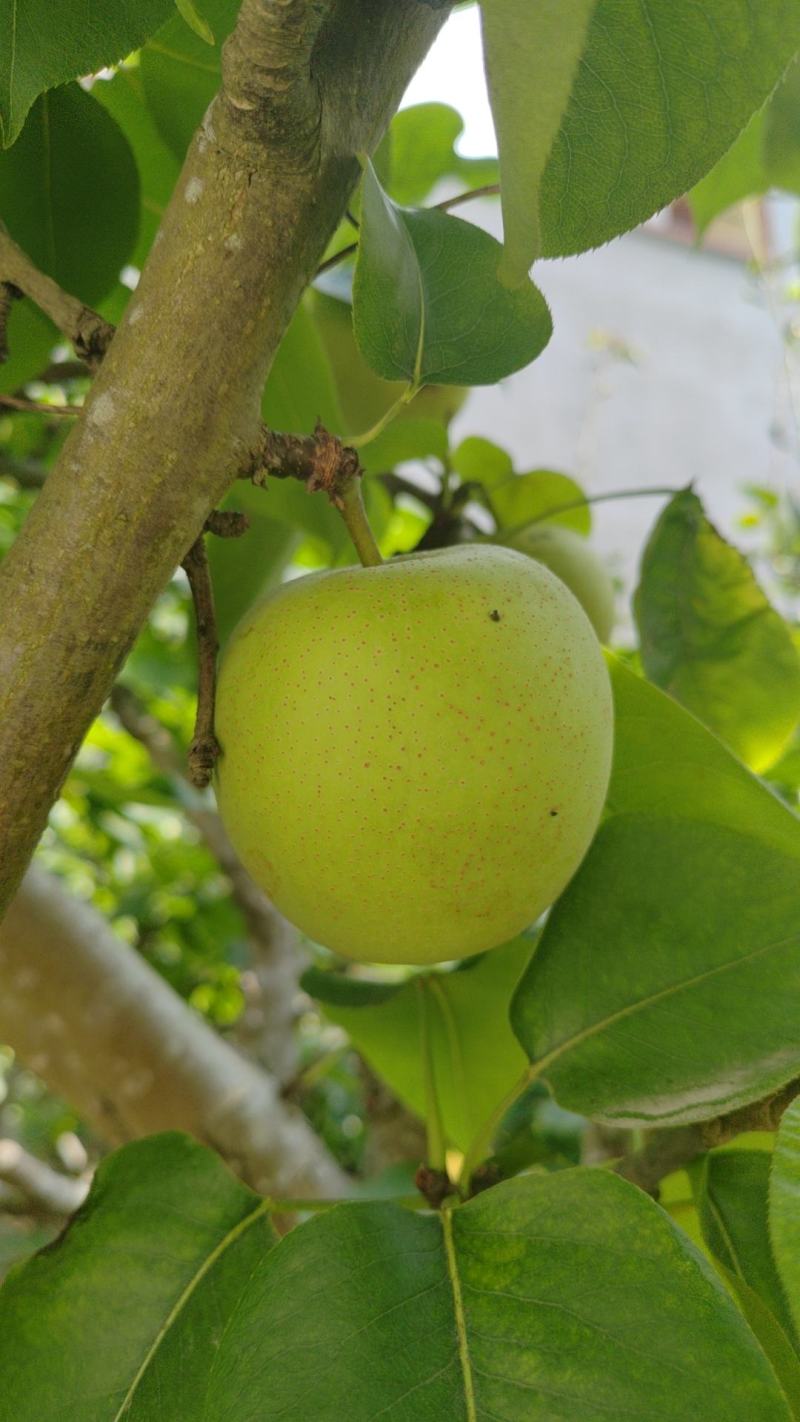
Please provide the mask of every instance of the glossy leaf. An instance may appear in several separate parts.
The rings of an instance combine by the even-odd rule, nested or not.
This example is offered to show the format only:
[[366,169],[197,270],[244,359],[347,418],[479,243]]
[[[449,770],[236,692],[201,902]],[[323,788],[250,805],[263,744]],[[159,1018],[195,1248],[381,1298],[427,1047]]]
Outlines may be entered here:
[[4,147],[15,142],[33,102],[44,91],[117,62],[142,45],[170,15],[174,0],[104,0],[87,14],[86,0],[59,0],[56,24],[51,0],[0,0],[0,133]]
[[553,145],[563,123],[597,0],[542,0],[532,5],[529,0],[482,0],[482,24],[486,74],[501,159],[503,212],[505,244],[501,273],[512,285],[524,279],[534,259],[541,255],[540,187]]
[[[732,144],[753,113],[765,101],[800,44],[800,3],[796,0],[775,0],[770,5],[713,0],[647,0],[596,0],[566,112],[543,175],[540,193],[541,250],[544,256],[568,255],[600,244],[633,227],[693,186]],[[504,199],[521,230],[506,222],[506,235],[516,251],[536,255],[535,231],[521,228],[525,197],[513,191],[525,183],[525,172],[507,163],[502,141],[511,123],[506,114],[499,126]],[[521,78],[515,90],[519,97],[516,134],[527,132],[527,95]],[[564,46],[563,36],[556,36],[555,45]]]
[[[443,1216],[409,1214],[390,1204],[346,1205],[314,1219],[279,1244],[253,1276],[240,1300],[235,1326],[222,1337],[207,1399],[208,1414],[221,1422],[258,1416],[264,1397],[284,1421],[371,1422],[383,1412],[395,1422],[467,1422],[500,1417],[511,1422],[594,1422],[630,1416],[680,1422],[695,1415],[717,1422],[785,1422],[790,1414],[775,1376],[721,1285],[656,1205],[612,1175],[578,1170],[503,1184]],[[167,1412],[162,1422],[177,1422],[177,1413]]]
[[[180,1399],[184,1418],[199,1415],[213,1357],[212,1340],[220,1319],[228,1316],[247,1276],[272,1245],[272,1232],[265,1213],[265,1202],[235,1179],[212,1153],[185,1137],[169,1133],[124,1147],[100,1164],[89,1198],[58,1240],[11,1273],[0,1295],[3,1325],[0,1329],[0,1422],[110,1422],[116,1418],[153,1419],[160,1415],[161,1398]],[[183,1348],[192,1350],[192,1368],[182,1371]]]
[[705,1159],[699,1197],[699,1213],[704,1236],[712,1253],[727,1270],[757,1292],[789,1337],[793,1337],[793,1325],[773,1256],[768,1223],[768,1202],[772,1152],[764,1150],[727,1149],[710,1152]]
[[778,759],[800,719],[800,659],[788,626],[767,600],[744,556],[726,542],[710,523],[697,496],[687,489],[672,499],[659,518],[644,551],[634,609],[640,634],[642,662],[648,676],[704,721],[753,769],[761,771]]
[[192,0],[175,0],[177,10],[186,23],[194,33],[206,43],[210,45],[214,45],[214,35],[206,20],[199,12]]
[[532,361],[546,345],[553,327],[543,295],[529,280],[511,292],[501,285],[496,272],[502,251],[495,239],[470,224],[436,210],[401,209],[384,193],[370,165],[364,175],[360,240],[353,291],[355,335],[363,356],[381,377],[417,384],[442,383],[464,385],[493,383]]
[[625,1124],[676,1123],[709,1118],[770,1093],[800,1072],[800,1041],[795,1027],[800,1009],[800,905],[797,889],[800,860],[800,823],[687,713],[618,665],[612,665],[616,714],[616,751],[606,819],[577,875],[553,910],[512,1005],[512,1023],[533,1064],[532,1074],[549,1082],[559,1104],[593,1118]]
[[765,113],[764,138],[764,162],[770,185],[796,193],[800,190],[800,62],[796,58],[768,104]]
[[[92,306],[114,287],[120,269],[133,253],[139,217],[139,183],[132,152],[114,120],[94,98],[75,84],[43,94],[34,105],[20,140],[9,151],[0,151],[0,211],[11,235],[43,271]],[[14,302],[8,332],[10,360],[0,368],[0,389],[12,390],[36,376],[47,363],[51,349],[61,338],[52,325],[28,300]]]
[[17,145],[0,156],[0,209],[10,233],[35,263],[71,292],[93,304],[111,288],[136,241],[139,204],[138,176],[132,153],[118,125],[95,99],[75,84],[41,96]]
[[775,1259],[796,1332],[800,1333],[800,1099],[796,1099],[784,1112],[776,1143],[770,1189],[769,1225]]
[[800,1358],[792,1341],[759,1294],[748,1285],[741,1277],[730,1272],[717,1261],[717,1270],[735,1299],[764,1353],[771,1365],[782,1388],[793,1419],[800,1422]]
[[343,1027],[373,1068],[412,1109],[424,1116],[426,1104],[420,1047],[422,1017],[428,1023],[431,1036],[436,1087],[448,1141],[465,1150],[492,1111],[520,1077],[526,1060],[508,1025],[508,1001],[531,954],[532,942],[522,938],[453,972],[427,974],[414,978],[376,1004],[372,995],[363,1006],[342,1003],[337,976],[317,974],[304,980],[305,986],[322,1000],[326,1017]]
[[182,161],[189,143],[219,87],[221,47],[234,25],[239,7],[239,0],[204,0],[202,14],[214,37],[213,45],[192,30],[176,12],[141,51],[140,70],[146,100],[162,138],[177,158]]
[[179,167],[177,160],[161,138],[146,103],[140,70],[135,67],[121,67],[110,81],[97,81],[91,93],[109,112],[122,130],[133,152],[139,174],[141,207],[138,241],[130,259],[138,268],[143,265],[178,177]]

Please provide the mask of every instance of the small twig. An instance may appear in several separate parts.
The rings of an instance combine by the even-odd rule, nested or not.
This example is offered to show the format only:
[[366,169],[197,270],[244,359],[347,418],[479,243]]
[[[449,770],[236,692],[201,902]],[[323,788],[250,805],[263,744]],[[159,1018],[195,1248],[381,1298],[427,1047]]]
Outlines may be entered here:
[[237,538],[245,534],[249,527],[249,517],[241,511],[213,510],[205,521],[204,530],[222,538]]
[[78,416],[81,412],[81,406],[67,406],[37,402],[24,397],[2,394],[0,398],[0,407],[26,412],[58,416]]
[[[500,184],[488,184],[481,187],[463,192],[432,205],[432,210],[449,210],[472,200],[489,196],[497,196],[500,192]],[[314,277],[318,277],[328,270],[343,262],[357,251],[358,242],[353,242],[321,263]]]
[[313,437],[278,433],[263,428],[261,442],[244,474],[258,485],[264,485],[267,476],[295,478],[305,483],[309,492],[323,491],[343,518],[363,566],[377,566],[383,561],[367,518],[361,494],[362,471],[357,452],[352,446],[347,446],[318,422]]
[[189,777],[193,785],[201,789],[209,785],[220,749],[214,730],[216,679],[216,660],[219,647],[210,571],[202,534],[194,543],[182,562],[190,587],[195,611],[198,655],[198,683],[197,706],[194,735],[188,753]]
[[63,1175],[24,1150],[19,1143],[11,1139],[2,1139],[0,1143],[0,1180],[10,1186],[24,1199],[33,1213],[60,1216],[68,1216],[78,1209],[86,1197],[89,1187],[88,1181]]
[[85,361],[91,371],[97,368],[114,334],[114,327],[95,311],[73,296],[63,291],[58,284],[36,267],[0,224],[0,281],[6,285],[10,283],[20,292],[31,299],[72,343],[78,356]]

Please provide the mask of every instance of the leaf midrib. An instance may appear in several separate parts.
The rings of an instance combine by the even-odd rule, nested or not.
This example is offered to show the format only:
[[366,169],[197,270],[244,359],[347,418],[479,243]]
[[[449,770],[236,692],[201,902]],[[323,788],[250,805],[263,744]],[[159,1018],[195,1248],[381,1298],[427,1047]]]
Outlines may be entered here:
[[794,933],[672,985],[620,1009],[583,1029],[561,1043],[531,1065],[530,1081],[538,1079],[548,1067],[565,1054],[619,1022],[671,996],[698,985],[716,976],[745,964],[777,949],[785,947],[798,940],[798,934]]
[[472,1365],[470,1357],[463,1297],[453,1234],[453,1225],[452,1220],[454,1207],[452,1202],[445,1202],[441,1212],[441,1219],[447,1268],[452,1293],[460,1364],[464,1385],[464,1397],[466,1408],[466,1422],[477,1422],[477,1414]]

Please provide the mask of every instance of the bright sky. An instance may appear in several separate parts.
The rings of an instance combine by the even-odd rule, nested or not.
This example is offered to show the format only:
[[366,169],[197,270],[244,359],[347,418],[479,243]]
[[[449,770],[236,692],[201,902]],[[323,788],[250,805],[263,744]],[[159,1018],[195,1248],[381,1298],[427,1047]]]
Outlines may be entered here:
[[458,144],[459,151],[465,156],[484,156],[497,152],[483,69],[479,10],[476,5],[459,11],[450,17],[408,89],[402,107],[423,102],[437,101],[449,104],[461,113],[465,121],[465,130]]

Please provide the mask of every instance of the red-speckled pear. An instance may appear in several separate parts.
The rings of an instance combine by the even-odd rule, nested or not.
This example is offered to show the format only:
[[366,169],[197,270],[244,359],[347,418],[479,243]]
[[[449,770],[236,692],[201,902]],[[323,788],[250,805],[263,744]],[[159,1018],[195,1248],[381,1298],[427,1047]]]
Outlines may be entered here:
[[568,528],[554,523],[538,522],[529,525],[507,540],[507,546],[517,549],[543,564],[562,580],[578,600],[592,623],[601,642],[608,643],[614,624],[614,588],[607,569],[587,540]]
[[508,941],[550,905],[576,870],[594,834],[606,795],[612,748],[612,707],[608,676],[596,637],[580,606],[559,580],[534,560],[503,547],[470,545],[412,555],[371,567],[320,572],[286,584],[250,611],[233,637],[222,667],[217,702],[217,728],[222,750],[217,782],[221,811],[232,840],[250,871],[285,915],[315,941],[356,960],[423,964],[465,957]]

